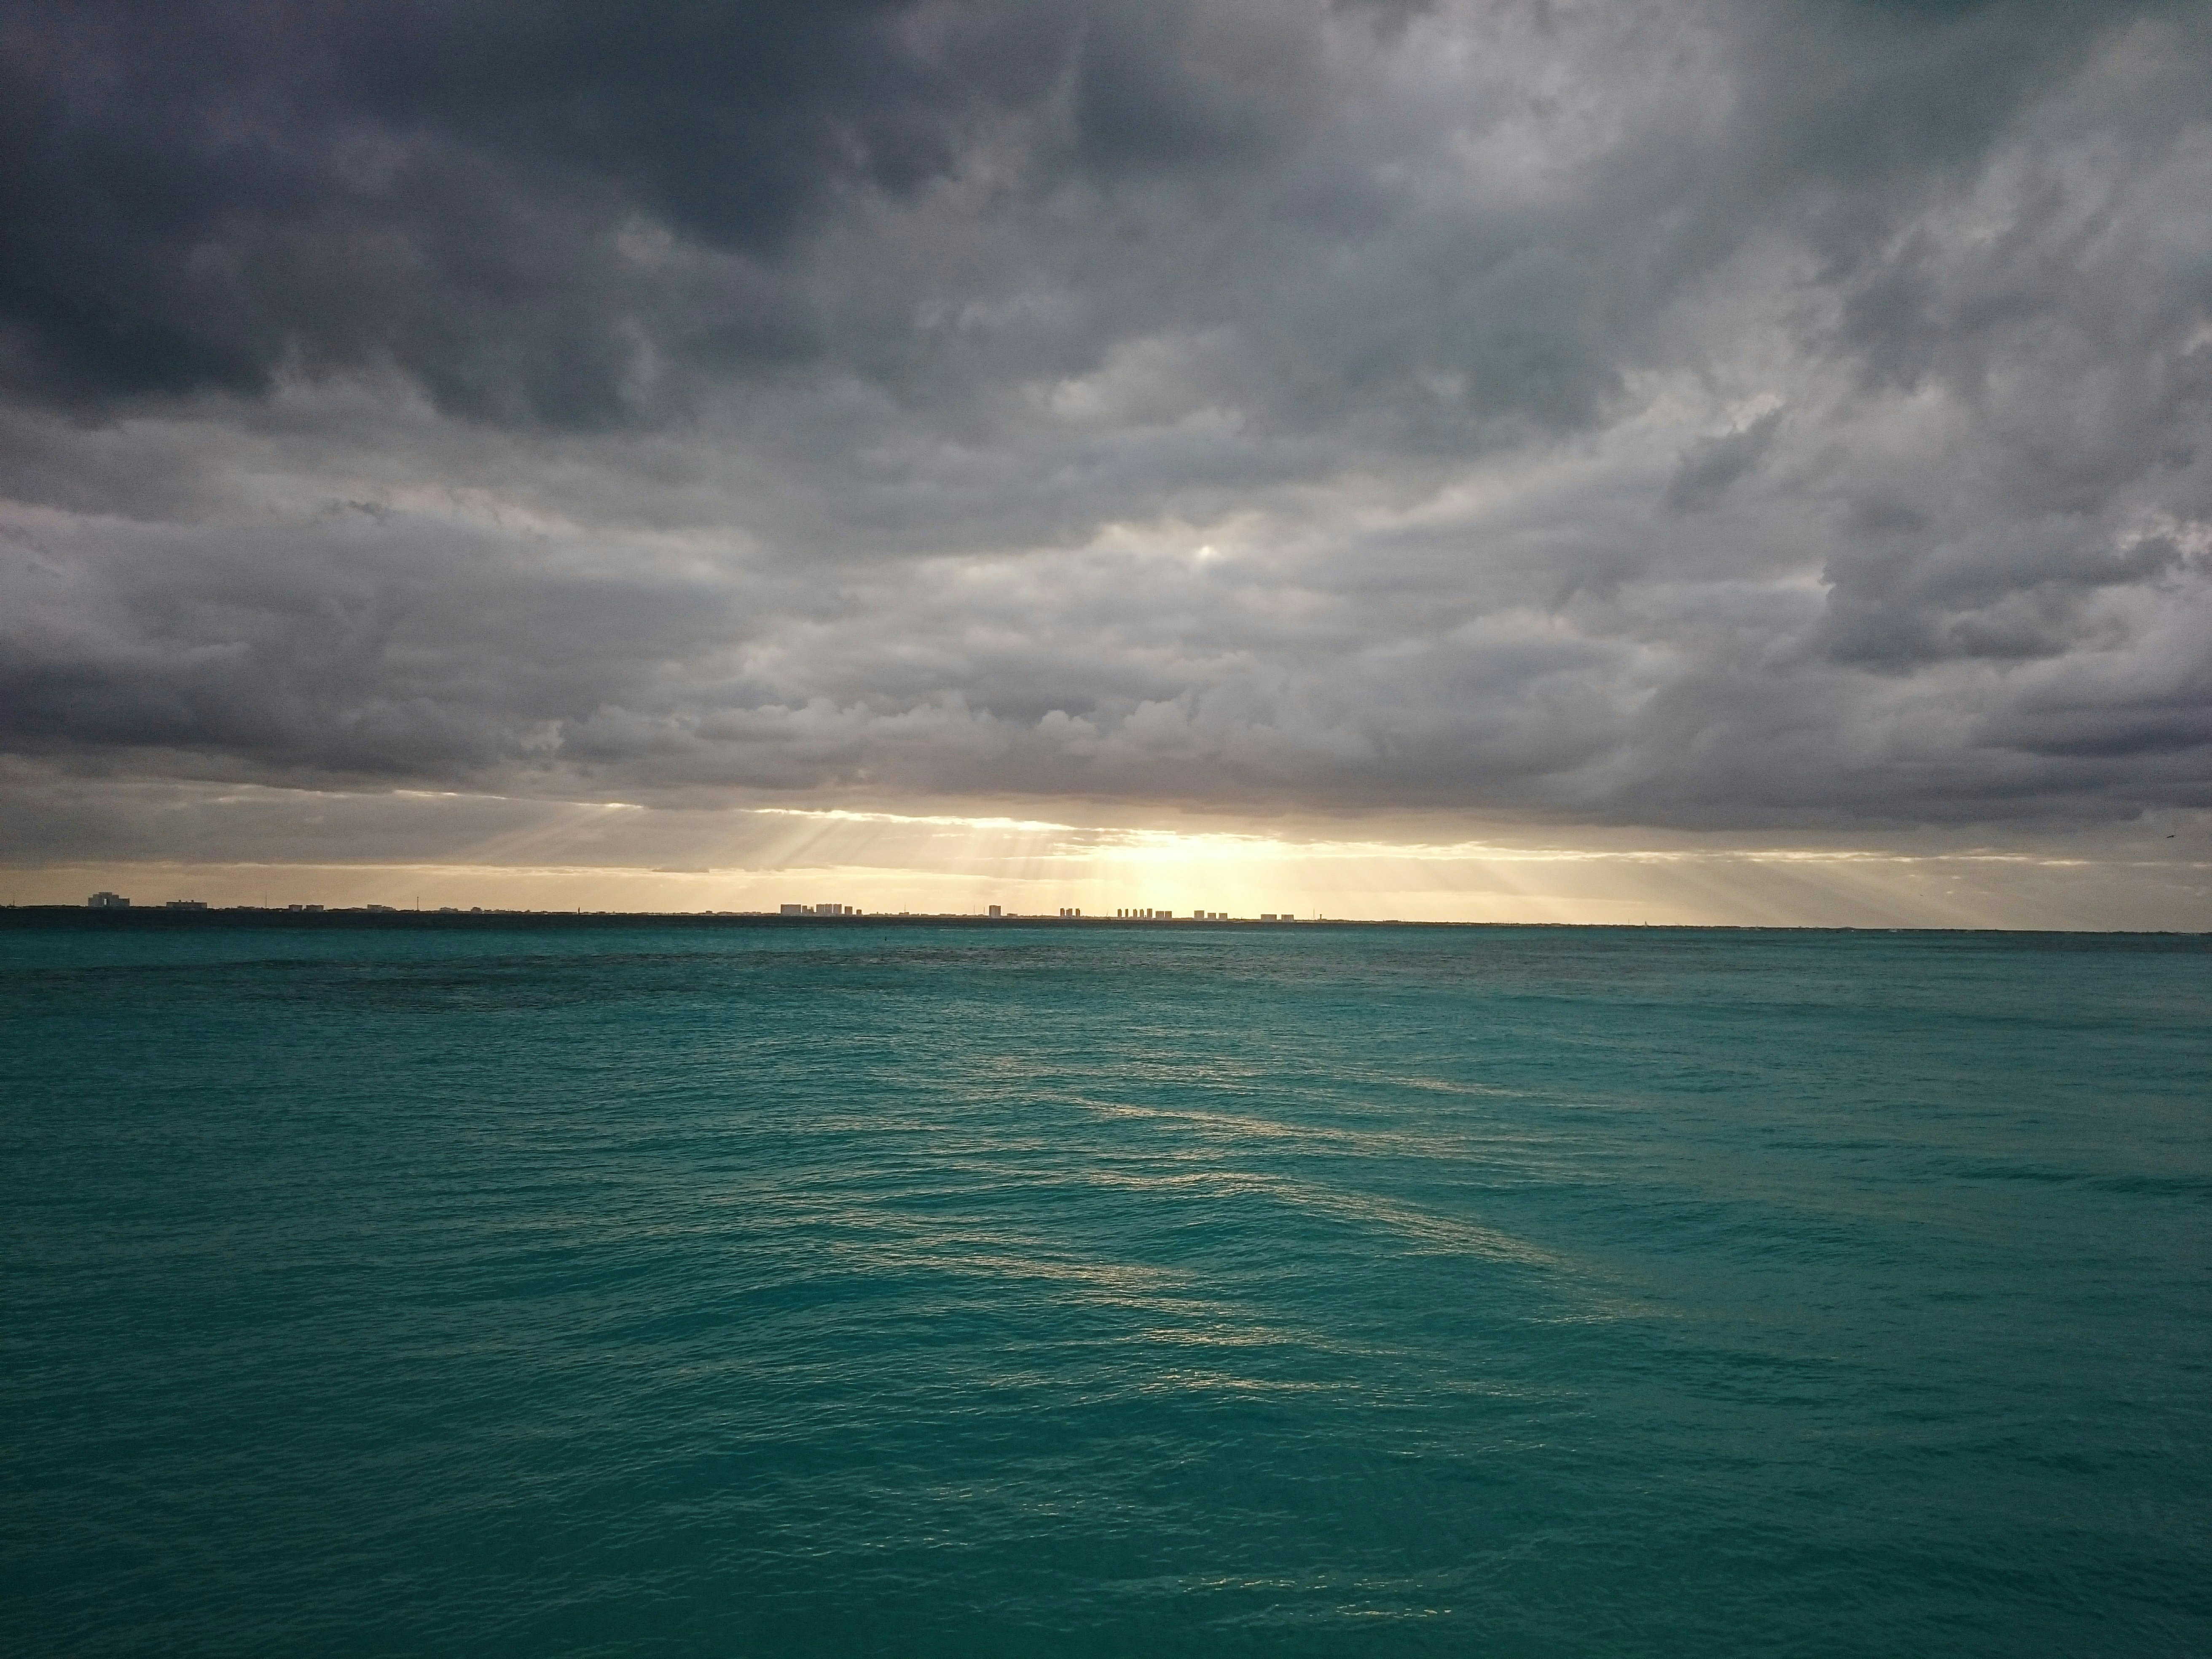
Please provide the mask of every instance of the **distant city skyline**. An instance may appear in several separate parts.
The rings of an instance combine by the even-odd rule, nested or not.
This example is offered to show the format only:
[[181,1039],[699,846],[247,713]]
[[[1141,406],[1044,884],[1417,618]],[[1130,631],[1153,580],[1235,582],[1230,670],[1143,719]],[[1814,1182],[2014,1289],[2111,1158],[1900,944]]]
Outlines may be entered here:
[[[2141,827],[2079,834],[2062,849],[1966,829],[1945,837],[1906,831],[1839,848],[1818,838],[1612,830],[1562,848],[1540,829],[1489,842],[1445,842],[1449,822],[1393,821],[1389,839],[1294,838],[1275,832],[1077,826],[998,817],[884,822],[846,811],[820,816],[709,809],[623,815],[640,841],[606,836],[598,809],[534,807],[569,817],[568,825],[539,822],[528,837],[544,862],[161,864],[54,865],[15,873],[15,902],[78,904],[95,887],[133,894],[141,904],[189,896],[223,904],[318,903],[560,910],[781,910],[796,890],[830,888],[862,913],[983,913],[991,902],[1032,917],[1068,908],[1109,917],[1122,908],[1182,915],[1200,907],[1252,917],[1269,911],[1347,919],[1802,926],[2201,928],[2207,926],[2187,859],[2145,859]],[[665,834],[714,837],[725,849],[715,863],[666,868]],[[562,860],[581,849],[602,861],[590,866]]]

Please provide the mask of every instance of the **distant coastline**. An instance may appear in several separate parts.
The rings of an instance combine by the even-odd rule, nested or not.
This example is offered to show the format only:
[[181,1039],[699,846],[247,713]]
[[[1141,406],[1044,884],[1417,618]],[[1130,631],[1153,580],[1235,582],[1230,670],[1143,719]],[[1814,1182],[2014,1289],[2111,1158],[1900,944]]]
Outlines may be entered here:
[[2161,939],[2212,943],[2212,933],[2165,930],[1992,928],[1655,923],[1597,923],[1327,918],[1286,921],[1233,917],[1114,918],[981,915],[971,913],[886,913],[851,915],[787,915],[769,912],[664,912],[411,909],[350,908],[307,909],[246,907],[173,909],[164,907],[90,908],[66,905],[0,906],[0,930],[44,929],[89,932],[173,932],[271,928],[292,931],[459,931],[684,928],[833,929],[912,927],[1282,933],[1376,928],[1498,932],[1647,934],[1893,934]]

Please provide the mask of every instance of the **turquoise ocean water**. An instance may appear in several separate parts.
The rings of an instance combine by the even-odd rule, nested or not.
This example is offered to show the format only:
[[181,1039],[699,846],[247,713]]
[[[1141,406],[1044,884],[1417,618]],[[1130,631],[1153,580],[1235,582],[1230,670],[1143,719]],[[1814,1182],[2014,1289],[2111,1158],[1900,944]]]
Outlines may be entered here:
[[16,929],[0,933],[0,1642],[20,1654],[2203,1655],[2212,1637],[2212,940],[2031,936],[1513,929],[905,927],[382,930]]

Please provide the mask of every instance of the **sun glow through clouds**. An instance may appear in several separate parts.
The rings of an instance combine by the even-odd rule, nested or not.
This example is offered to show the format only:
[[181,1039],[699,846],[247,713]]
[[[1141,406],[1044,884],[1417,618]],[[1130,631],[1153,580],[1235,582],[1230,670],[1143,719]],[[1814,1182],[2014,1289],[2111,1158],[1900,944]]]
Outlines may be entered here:
[[[2202,830],[2179,817],[2173,831],[2139,829],[2015,848],[1961,834],[1947,845],[1828,846],[1809,838],[1583,830],[1572,836],[1496,823],[1476,834],[1445,817],[1237,820],[1221,814],[1176,823],[1033,815],[1000,806],[903,811],[869,806],[690,808],[412,790],[383,794],[230,786],[171,791],[162,809],[166,834],[186,857],[62,858],[19,871],[12,884],[19,902],[76,902],[101,887],[151,902],[185,896],[221,902],[425,903],[544,909],[757,910],[832,899],[872,913],[979,914],[993,903],[1017,915],[1109,916],[1122,909],[1403,921],[1879,926],[2091,926],[2118,905],[2138,927],[2185,927],[2212,921],[2212,877]],[[359,851],[343,861],[320,853],[334,837]]]

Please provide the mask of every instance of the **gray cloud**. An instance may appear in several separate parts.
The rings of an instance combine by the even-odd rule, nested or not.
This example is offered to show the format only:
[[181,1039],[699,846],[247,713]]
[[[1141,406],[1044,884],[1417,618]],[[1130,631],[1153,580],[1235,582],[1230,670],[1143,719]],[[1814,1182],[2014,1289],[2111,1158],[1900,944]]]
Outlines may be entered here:
[[1701,511],[1715,506],[1732,485],[1754,468],[1771,446],[1781,422],[1783,412],[1776,409],[1729,433],[1703,439],[1686,450],[1662,498],[1668,510],[1680,513]]
[[2212,802],[2212,29],[2189,6],[1469,3],[354,6],[46,7],[0,27],[0,747],[133,774],[707,801],[738,791],[1074,796],[1187,805],[1485,808],[1574,821],[1719,825],[2094,821]]

